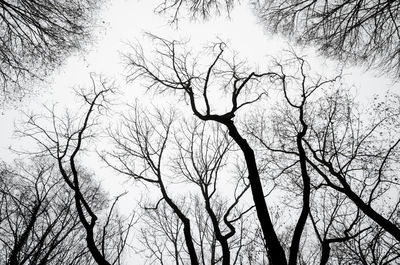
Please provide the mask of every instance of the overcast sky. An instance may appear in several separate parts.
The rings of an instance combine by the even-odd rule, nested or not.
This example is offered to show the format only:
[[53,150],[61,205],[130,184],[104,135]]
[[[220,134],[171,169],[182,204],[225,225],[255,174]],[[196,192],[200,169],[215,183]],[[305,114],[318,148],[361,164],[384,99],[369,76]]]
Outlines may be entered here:
[[[101,74],[113,80],[131,97],[143,97],[139,89],[125,84],[123,63],[121,65],[121,53],[129,49],[129,43],[141,42],[145,45],[152,45],[144,37],[145,31],[169,39],[179,39],[190,40],[189,45],[200,48],[213,41],[220,39],[227,42],[231,48],[239,52],[240,57],[247,59],[251,65],[262,65],[267,62],[267,55],[277,55],[283,50],[295,45],[287,40],[266,33],[253,14],[250,6],[244,2],[234,8],[229,18],[224,13],[207,21],[192,21],[182,19],[177,27],[168,23],[168,16],[153,13],[159,1],[155,0],[138,1],[132,0],[113,0],[105,5],[99,17],[100,26],[94,28],[96,33],[92,45],[87,45],[87,51],[81,52],[67,59],[63,66],[55,71],[45,84],[39,84],[39,94],[24,100],[18,110],[3,110],[0,119],[2,126],[0,151],[4,159],[11,156],[7,150],[12,141],[13,124],[21,109],[25,111],[40,108],[41,103],[48,105],[55,102],[69,106],[75,101],[71,87],[90,86],[89,73]],[[353,67],[344,71],[348,85],[353,86],[361,97],[368,97],[375,93],[381,94],[388,89],[399,91],[399,84],[394,84],[392,80],[384,77],[377,77],[371,72],[365,74],[361,68]],[[295,47],[296,52],[307,55],[314,68],[321,72],[331,72],[336,70],[335,63],[320,57],[316,57],[313,49],[303,50]]]
[[[112,0],[105,6],[100,15],[99,23],[103,26],[95,28],[95,38],[92,45],[87,46],[88,53],[82,52],[68,59],[62,67],[56,70],[46,83],[41,85],[46,88],[38,95],[25,99],[19,109],[2,110],[0,117],[1,128],[0,133],[0,156],[7,161],[14,157],[7,148],[11,145],[15,145],[18,139],[12,138],[13,127],[16,119],[20,119],[20,111],[35,111],[40,109],[42,104],[49,105],[56,102],[60,105],[73,106],[75,98],[71,88],[79,86],[90,86],[89,73],[101,74],[114,81],[127,96],[132,103],[136,97],[143,98],[143,90],[125,83],[124,70],[121,60],[121,53],[129,49],[129,43],[140,42],[145,46],[152,44],[143,38],[143,32],[149,32],[168,39],[190,39],[190,45],[198,48],[218,39],[228,42],[231,48],[238,51],[241,57],[248,59],[251,65],[264,64],[268,55],[277,55],[281,51],[288,48],[290,41],[277,37],[273,37],[265,32],[252,13],[250,7],[244,3],[234,8],[229,19],[223,14],[208,21],[181,21],[178,26],[171,26],[168,22],[168,17],[152,12],[159,1]],[[389,79],[384,77],[376,77],[372,72],[364,73],[362,69],[355,67],[345,69],[345,82],[354,87],[361,98],[366,98],[375,93],[382,94],[387,90],[400,91],[400,86]],[[335,71],[335,61],[328,61],[320,57],[316,57],[313,49],[305,51],[295,50],[302,54],[307,54],[313,66],[324,72]],[[146,95],[148,101],[150,95]]]

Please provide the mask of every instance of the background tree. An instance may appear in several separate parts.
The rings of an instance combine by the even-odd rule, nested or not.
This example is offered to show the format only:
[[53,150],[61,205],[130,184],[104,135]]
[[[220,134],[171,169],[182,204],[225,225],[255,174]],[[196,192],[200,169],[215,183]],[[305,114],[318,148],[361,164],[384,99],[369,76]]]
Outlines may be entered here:
[[[37,152],[30,151],[29,153],[53,159],[56,164],[64,182],[73,192],[77,215],[85,231],[87,247],[97,264],[120,264],[122,257],[122,253],[125,247],[132,224],[134,221],[134,215],[124,224],[124,220],[120,219],[115,220],[114,209],[115,204],[119,197],[117,197],[106,215],[101,218],[101,213],[97,211],[95,205],[89,201],[83,192],[82,188],[85,171],[79,162],[78,155],[80,155],[84,149],[84,142],[93,138],[95,134],[94,127],[99,121],[99,114],[107,110],[109,102],[106,96],[114,92],[114,88],[108,85],[104,80],[100,80],[100,88],[98,88],[93,76],[92,78],[93,84],[92,91],[87,93],[82,90],[79,92],[80,98],[84,100],[84,105],[88,109],[79,116],[74,116],[70,112],[66,112],[64,116],[57,116],[55,109],[47,109],[49,115],[28,115],[28,121],[19,132],[20,136],[31,138],[37,143],[39,147]],[[116,240],[112,237],[107,239],[111,235],[117,236]]]
[[[400,4],[396,1],[364,1],[343,1],[330,2],[319,0],[309,0],[305,1],[293,0],[251,0],[250,4],[263,25],[270,31],[274,33],[279,33],[303,45],[315,45],[325,55],[336,58],[344,62],[352,62],[361,63],[381,70],[382,73],[389,73],[397,78],[400,72],[400,57],[399,53],[400,33]],[[237,2],[229,0],[211,0],[207,1],[199,0],[175,0],[171,1],[163,1],[155,11],[162,12],[169,11],[172,15],[172,21],[177,21],[182,15],[183,11],[188,16],[206,18],[212,15],[213,11],[219,13],[221,9],[230,10]]]
[[364,120],[361,114],[349,96],[337,91],[325,101],[328,105],[323,105],[325,118],[325,122],[314,120],[312,126],[313,135],[305,141],[310,154],[309,164],[313,167],[324,180],[328,186],[344,194],[366,215],[399,241],[399,229],[396,214],[398,210],[399,199],[392,195],[398,188],[398,182],[393,181],[393,170],[397,169],[399,137],[397,117],[400,113],[397,106],[393,103],[398,101],[398,97],[394,96],[387,102],[378,102],[375,108],[375,113],[370,112]]
[[347,61],[365,63],[369,66],[382,69],[386,72],[390,72],[397,78],[400,73],[400,1],[353,0],[349,1],[336,1],[308,0],[304,1],[294,0],[264,0],[262,1],[254,1],[254,8],[264,25],[273,32],[278,32],[303,44],[310,45],[316,45],[323,54],[337,58],[343,61]]
[[[17,162],[13,167],[2,163],[0,190],[1,194],[0,209],[0,243],[1,247],[0,258],[2,264],[16,265],[21,264],[58,264],[62,262],[70,264],[93,264],[93,260],[85,245],[85,236],[74,208],[73,193],[64,186],[55,165],[40,159],[36,159],[27,163]],[[96,205],[96,208],[101,209],[103,196],[97,186],[88,184],[87,178],[82,190],[90,202]]]
[[[309,71],[306,67],[296,75],[285,72],[288,84],[300,82],[295,91],[286,90],[283,96],[286,100],[276,105],[270,121],[261,116],[256,119],[250,132],[271,153],[267,155],[273,163],[272,170],[277,171],[280,178],[287,176],[291,182],[279,179],[280,185],[288,186],[290,190],[295,191],[294,196],[302,196],[304,187],[296,179],[298,173],[296,167],[301,155],[295,140],[300,127],[307,126],[308,131],[302,138],[303,147],[311,182],[312,208],[309,214],[311,223],[321,244],[321,264],[327,264],[331,246],[340,251],[334,253],[332,259],[340,263],[346,255],[342,256],[345,245],[362,246],[347,257],[364,257],[366,261],[358,260],[358,262],[377,262],[382,252],[387,260],[397,259],[396,250],[378,243],[382,240],[392,242],[393,246],[397,245],[398,213],[399,198],[395,195],[398,190],[398,183],[393,181],[393,172],[397,170],[398,158],[398,96],[388,94],[383,101],[377,99],[364,110],[356,103],[353,96],[341,86],[321,87],[309,84],[314,81],[305,77]],[[377,236],[374,241],[378,247],[374,250],[375,260],[363,249],[373,233]],[[376,226],[386,231],[377,234]],[[305,86],[312,89],[304,89]]]
[[[363,223],[358,231],[351,233],[352,222],[358,223],[357,212],[360,211],[373,220],[389,234],[396,238],[398,228],[395,215],[399,201],[390,197],[397,188],[397,183],[391,184],[390,173],[397,169],[397,119],[398,109],[396,104],[378,104],[377,118],[366,119],[374,122],[363,128],[363,117],[353,115],[357,110],[356,105],[348,105],[350,98],[345,96],[336,97],[326,92],[336,84],[337,77],[330,79],[312,75],[305,60],[295,55],[282,63],[276,61],[274,70],[259,73],[249,72],[237,57],[231,62],[223,55],[226,47],[220,43],[213,46],[214,56],[203,69],[205,58],[195,60],[187,53],[179,49],[181,43],[150,36],[161,45],[155,48],[159,57],[151,62],[140,47],[127,56],[127,62],[131,70],[130,79],[143,78],[148,81],[147,86],[162,93],[181,93],[195,116],[200,120],[223,125],[231,139],[243,154],[255,206],[271,264],[306,264],[310,253],[305,253],[306,231],[319,231],[312,228],[309,218],[313,214],[310,210],[311,201],[318,186],[326,186],[343,195],[351,202],[352,207],[342,206],[341,211],[355,210],[344,222],[338,217],[331,217],[343,225],[335,239],[361,237],[369,226]],[[277,140],[272,147],[268,144],[263,144],[266,151],[282,153],[291,159],[281,159],[276,163],[280,168],[279,176],[292,185],[288,188],[297,195],[291,197],[290,206],[296,209],[290,216],[294,221],[287,234],[278,233],[270,211],[266,206],[264,195],[263,172],[268,170],[268,165],[258,162],[256,157],[268,157],[260,155],[245,137],[247,131],[241,132],[238,121],[240,111],[246,107],[251,110],[267,91],[260,87],[270,87],[269,94],[273,98],[283,99],[284,103],[280,118],[261,115],[257,116],[262,120],[275,122],[276,128],[265,129],[268,139]],[[392,202],[384,211],[378,204],[386,199]],[[390,137],[384,136],[390,123],[395,127],[390,132]],[[339,95],[342,88],[336,87],[335,93]],[[289,212],[282,211],[281,218]],[[325,117],[320,120],[319,114]]]
[[[104,160],[118,172],[139,181],[159,194],[160,199],[153,200],[145,205],[146,224],[141,230],[143,238],[142,243],[151,251],[146,251],[152,260],[174,260],[174,263],[197,262],[201,264],[231,264],[236,261],[240,252],[245,233],[236,229],[242,222],[245,214],[252,210],[251,204],[246,210],[240,201],[249,187],[242,171],[237,179],[230,177],[231,181],[223,179],[220,175],[237,175],[227,171],[227,162],[229,155],[233,153],[231,142],[224,131],[219,127],[197,121],[178,121],[177,113],[169,114],[159,110],[152,112],[134,105],[129,112],[124,111],[121,118],[121,124],[114,130],[110,134],[115,146],[112,151],[106,151],[103,155]],[[227,193],[227,187],[231,187],[230,196],[222,195]],[[179,252],[181,244],[186,246]]]
[[[250,186],[246,181],[244,175],[239,171],[239,177],[236,181],[232,178],[232,182],[236,182],[235,186],[230,187],[235,189],[232,202],[224,202],[225,199],[219,197],[221,186],[228,185],[221,176],[228,176],[230,172],[225,171],[228,164],[229,153],[233,154],[232,145],[232,141],[219,125],[213,126],[204,122],[195,121],[191,123],[187,121],[188,125],[180,127],[182,128],[180,136],[175,136],[178,147],[178,154],[175,167],[175,172],[191,183],[195,184],[200,191],[200,197],[204,203],[204,207],[209,218],[212,234],[214,239],[221,249],[221,254],[222,264],[231,264],[231,251],[234,247],[231,241],[236,233],[235,223],[242,218],[244,214],[253,209],[253,207],[241,212],[235,208]],[[233,211],[237,216],[233,217]]]
[[[228,134],[241,151],[245,162],[254,204],[262,231],[271,264],[287,264],[285,252],[274,228],[270,212],[265,201],[265,195],[254,151],[242,134],[239,130],[234,118],[241,109],[260,100],[266,92],[255,88],[264,79],[268,79],[272,82],[285,86],[285,76],[278,72],[246,73],[244,63],[238,62],[237,57],[231,62],[223,56],[226,47],[224,43],[217,43],[210,49],[215,53],[210,63],[204,71],[197,61],[192,60],[187,53],[179,51],[179,43],[175,41],[170,41],[150,35],[159,45],[155,51],[159,57],[157,65],[148,60],[141,48],[136,49],[133,54],[127,55],[127,64],[132,70],[130,78],[144,77],[148,82],[148,88],[163,92],[167,91],[181,92],[187,100],[194,115],[199,119],[203,121],[220,124],[226,128]],[[289,261],[295,264],[297,260],[298,244],[307,214],[303,213],[299,221],[298,232],[293,235],[292,250]],[[215,91],[221,91],[226,104],[220,111],[209,93],[219,96]]]
[[4,0],[0,2],[0,83],[1,91],[0,97],[3,104],[19,98],[25,94],[32,88],[30,83],[35,80],[44,78],[48,72],[61,64],[65,58],[73,52],[82,48],[84,42],[88,41],[90,33],[94,20],[94,16],[102,1],[85,0],[61,1],[54,0],[36,1],[26,1]]
[[[152,115],[147,115],[145,110],[141,110],[137,104],[133,109],[133,112],[128,112],[128,114],[122,114],[122,126],[116,130],[110,132],[110,137],[113,139],[114,147],[112,151],[106,151],[102,156],[104,161],[112,168],[118,172],[140,182],[149,184],[156,188],[160,198],[155,204],[155,208],[162,201],[166,202],[173,212],[180,220],[183,224],[183,231],[185,240],[186,248],[190,257],[190,264],[199,264],[191,230],[191,221],[186,215],[184,211],[176,201],[168,188],[168,172],[164,170],[166,155],[167,143],[170,136],[174,119],[174,112],[172,111],[165,113],[158,111]],[[157,122],[152,122],[153,117]]]

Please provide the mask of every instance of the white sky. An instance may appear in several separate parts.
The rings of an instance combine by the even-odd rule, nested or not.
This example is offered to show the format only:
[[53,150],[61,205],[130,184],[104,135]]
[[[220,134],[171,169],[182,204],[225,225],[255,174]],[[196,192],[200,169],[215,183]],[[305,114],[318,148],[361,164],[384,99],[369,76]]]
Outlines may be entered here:
[[[0,154],[3,159],[8,160],[14,156],[7,149],[13,142],[12,136],[15,120],[21,110],[40,109],[42,104],[48,105],[57,102],[61,105],[70,106],[74,103],[75,98],[71,88],[79,86],[90,86],[89,73],[101,74],[115,81],[122,90],[128,94],[127,98],[143,97],[143,89],[126,85],[124,77],[124,68],[121,62],[121,53],[127,49],[129,43],[135,42],[146,43],[144,46],[152,44],[143,39],[143,32],[149,32],[170,39],[190,39],[190,45],[201,47],[219,38],[227,42],[232,49],[237,50],[242,58],[246,58],[250,62],[261,65],[267,62],[266,56],[279,54],[283,49],[288,49],[288,41],[267,34],[258,23],[249,6],[243,3],[235,7],[228,20],[226,14],[204,21],[195,21],[181,20],[178,28],[169,24],[167,17],[152,12],[160,1],[154,0],[139,1],[133,0],[114,0],[104,6],[99,19],[103,27],[96,28],[95,44],[88,48],[89,53],[82,53],[67,59],[65,63],[61,68],[56,70],[43,89],[39,88],[40,94],[24,101],[19,110],[4,109],[0,118],[1,129],[0,136]],[[356,67],[346,69],[344,73],[349,85],[354,85],[356,91],[362,98],[368,98],[374,93],[380,94],[387,90],[400,91],[400,83],[395,83],[389,78],[375,78],[371,72],[365,73],[362,69]],[[310,49],[299,53],[306,54],[314,69],[321,72],[329,72],[336,69],[336,63],[316,56],[314,50]]]
[[[147,45],[152,45],[148,41],[143,43],[143,32],[149,32],[168,39],[191,39],[190,45],[200,47],[219,38],[228,42],[230,47],[238,51],[241,57],[246,58],[252,63],[265,64],[267,55],[277,54],[283,49],[288,47],[287,41],[266,34],[256,20],[249,7],[245,4],[236,7],[231,14],[231,20],[227,19],[225,14],[205,22],[198,22],[180,21],[178,29],[169,25],[166,17],[154,14],[153,10],[159,1],[155,0],[148,1],[122,0],[113,0],[104,9],[101,15],[100,21],[104,21],[104,28],[97,28],[96,41],[93,46],[88,48],[89,54],[80,54],[67,59],[64,65],[54,73],[44,91],[38,96],[26,101],[23,107],[19,110],[4,110],[0,118],[1,129],[0,134],[0,157],[8,162],[14,156],[8,149],[9,145],[14,145],[18,139],[12,138],[14,120],[20,117],[20,110],[40,110],[42,103],[47,105],[57,102],[62,106],[73,106],[75,100],[71,87],[90,85],[89,73],[103,74],[108,78],[113,79],[126,95],[125,97],[132,103],[135,97],[151,101],[148,95],[143,97],[143,89],[125,83],[124,74],[120,53],[127,49],[127,43],[138,41]],[[361,69],[353,67],[344,71],[348,83],[356,88],[360,97],[367,97],[375,93],[381,94],[388,89],[395,91],[400,91],[399,83],[393,84],[390,78],[376,78],[370,73],[364,73]],[[335,62],[327,61],[315,56],[311,49],[303,52],[308,54],[311,64],[318,70],[329,72],[336,67]],[[112,187],[112,183],[116,184],[112,178],[104,181],[108,187]]]

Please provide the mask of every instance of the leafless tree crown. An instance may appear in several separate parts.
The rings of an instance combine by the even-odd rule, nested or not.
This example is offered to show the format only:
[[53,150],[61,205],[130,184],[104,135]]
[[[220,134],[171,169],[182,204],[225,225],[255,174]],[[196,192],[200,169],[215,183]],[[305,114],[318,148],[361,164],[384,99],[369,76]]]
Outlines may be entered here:
[[362,0],[340,1],[331,1],[309,0],[304,1],[294,0],[266,0],[254,2],[254,7],[263,24],[271,31],[281,33],[303,44],[310,45],[315,45],[325,54],[346,61],[365,63],[369,66],[376,67],[383,67],[383,71],[388,72],[398,77],[400,72],[400,1],[366,1]]
[[28,83],[43,78],[49,71],[62,63],[66,56],[81,48],[83,43],[88,40],[91,25],[94,15],[100,4],[98,1],[86,0],[58,1],[54,0],[36,1],[5,0],[0,2],[0,71],[1,101],[6,103],[27,93],[31,88]]

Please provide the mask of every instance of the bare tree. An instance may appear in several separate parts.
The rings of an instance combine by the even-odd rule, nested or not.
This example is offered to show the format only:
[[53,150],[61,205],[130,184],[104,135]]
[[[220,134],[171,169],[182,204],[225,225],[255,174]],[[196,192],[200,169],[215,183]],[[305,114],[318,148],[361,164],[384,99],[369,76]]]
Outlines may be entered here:
[[[103,159],[119,173],[126,175],[146,185],[151,184],[160,195],[161,199],[154,201],[152,206],[145,205],[145,220],[151,220],[141,229],[142,239],[142,244],[147,248],[146,252],[152,262],[165,262],[174,260],[176,264],[184,264],[187,259],[192,263],[207,264],[231,264],[241,251],[242,241],[245,234],[241,230],[238,234],[235,225],[241,223],[244,215],[254,209],[251,205],[243,211],[239,210],[240,201],[249,187],[242,173],[237,180],[232,180],[233,198],[226,199],[221,196],[221,189],[227,188],[221,182],[225,181],[218,176],[226,173],[226,161],[232,145],[226,133],[219,126],[211,128],[206,123],[197,121],[177,121],[177,115],[173,112],[169,114],[159,110],[153,113],[142,109],[136,103],[129,113],[123,112],[120,126],[110,132],[115,147],[113,151],[104,152]],[[181,192],[176,190],[188,190],[188,192]],[[179,185],[186,185],[182,189]],[[186,247],[182,249],[183,242]]]
[[[256,90],[255,86],[264,79],[268,79],[273,83],[285,86],[285,75],[279,72],[247,73],[243,72],[243,63],[234,60],[230,62],[222,56],[226,45],[221,42],[212,47],[215,55],[210,64],[204,71],[198,69],[191,64],[191,59],[188,55],[179,51],[179,43],[175,41],[169,41],[155,36],[151,36],[159,45],[156,51],[159,57],[156,64],[148,60],[140,47],[131,54],[127,54],[127,64],[132,70],[129,77],[133,80],[137,78],[142,77],[149,81],[148,88],[164,92],[181,92],[188,101],[194,116],[203,121],[215,122],[224,126],[232,140],[241,150],[247,167],[248,177],[255,207],[265,242],[271,264],[287,264],[285,253],[273,225],[270,213],[267,206],[254,151],[247,141],[239,131],[234,118],[242,108],[259,100],[265,95],[265,91]],[[222,87],[227,94],[228,110],[220,114],[213,110],[218,108],[211,104],[211,99],[208,94],[211,86],[215,90],[215,86]],[[290,260],[295,263],[297,259],[298,246],[307,213],[308,205],[305,204],[306,209],[299,220],[297,232],[293,238],[291,256]]]
[[[0,209],[0,242],[1,248],[0,259],[3,264],[15,265],[28,263],[41,265],[48,264],[57,264],[61,261],[70,264],[79,264],[83,262],[87,264],[93,264],[93,261],[85,245],[84,234],[78,218],[73,208],[74,200],[72,191],[65,188],[54,164],[39,159],[35,159],[29,163],[16,162],[14,166],[2,164],[0,190],[1,194]],[[97,187],[88,185],[88,181],[85,181],[83,191],[90,202],[100,209],[101,205],[99,190]]]
[[400,3],[396,1],[358,1],[354,0],[348,1],[330,1],[308,0],[304,1],[292,0],[264,0],[262,1],[254,1],[254,7],[263,24],[271,31],[282,33],[290,38],[294,38],[299,42],[306,45],[315,44],[323,54],[337,58],[344,61],[352,61],[365,63],[369,66],[382,67],[385,72],[392,72],[398,78],[400,71]]
[[[279,176],[294,176],[292,182],[295,186],[289,188],[304,197],[304,185],[294,180],[298,170],[295,165],[304,157],[310,181],[310,197],[314,196],[313,205],[323,203],[319,206],[308,212],[318,240],[321,245],[321,265],[328,262],[331,244],[340,249],[344,246],[353,245],[358,240],[358,245],[362,245],[368,241],[367,230],[372,229],[371,220],[386,232],[377,235],[376,242],[383,240],[390,235],[398,241],[398,211],[399,199],[392,196],[398,188],[398,183],[393,181],[393,172],[397,171],[399,138],[398,125],[398,97],[386,95],[385,101],[379,101],[369,106],[370,111],[361,111],[350,94],[341,87],[334,87],[334,80],[313,79],[308,77],[309,68],[304,66],[304,61],[296,56],[295,60],[302,66],[296,76],[282,71],[288,84],[298,83],[297,89],[290,91],[286,85],[283,90],[284,103],[280,102],[268,127],[261,116],[249,131],[263,146],[273,154],[278,154],[274,159],[280,171]],[[296,136],[301,128],[307,128],[307,133],[302,136],[301,142],[304,152],[302,153]],[[390,248],[384,247],[375,251],[388,253],[387,257],[396,258]],[[332,84],[330,88],[321,87],[313,80],[318,80],[319,84]],[[323,216],[318,217],[320,209],[328,208],[332,210],[322,210]],[[264,134],[271,128],[274,134]],[[336,258],[340,257],[340,252],[335,252]],[[361,251],[355,251],[362,256]],[[327,197],[326,192],[332,194]]]
[[[156,209],[161,201],[165,201],[174,213],[183,224],[183,231],[185,240],[186,248],[190,257],[191,265],[199,264],[197,254],[193,240],[191,229],[191,222],[183,210],[170,194],[167,186],[168,182],[165,176],[168,173],[162,169],[165,165],[166,153],[166,148],[175,114],[172,111],[166,114],[159,111],[152,115],[148,115],[136,105],[133,113],[122,114],[122,126],[118,130],[110,131],[110,135],[113,140],[115,147],[112,151],[106,153],[102,156],[105,162],[112,168],[120,173],[143,183],[147,183],[156,186],[161,195],[155,206]],[[158,123],[152,122],[153,117]]]
[[[161,93],[182,93],[193,113],[200,120],[222,125],[233,142],[241,151],[245,162],[253,199],[269,258],[270,264],[305,264],[315,253],[305,253],[304,245],[307,235],[303,235],[308,223],[309,230],[319,233],[308,219],[314,214],[310,211],[311,199],[319,187],[328,187],[343,195],[352,207],[340,207],[345,210],[355,209],[343,224],[339,234],[320,240],[323,251],[329,250],[325,243],[341,241],[349,242],[357,237],[362,237],[368,227],[362,222],[358,232],[350,229],[359,224],[359,213],[372,219],[389,234],[398,240],[398,228],[396,218],[399,201],[390,197],[398,185],[391,179],[398,160],[397,119],[399,111],[396,104],[389,105],[381,103],[376,106],[376,116],[371,116],[369,125],[364,127],[363,117],[354,115],[357,110],[356,106],[350,104],[351,100],[341,94],[341,87],[336,90],[337,95],[326,93],[335,85],[339,76],[331,78],[314,77],[309,71],[309,67],[303,58],[292,54],[290,59],[283,62],[276,61],[274,70],[260,73],[251,72],[247,74],[243,63],[236,58],[232,62],[223,57],[226,47],[220,42],[210,49],[215,53],[209,65],[202,69],[202,61],[194,59],[187,53],[180,50],[181,43],[151,36],[160,45],[155,47],[159,58],[149,61],[140,47],[126,57],[131,79],[142,78],[148,81],[147,86]],[[249,131],[241,132],[235,119],[241,109],[255,105],[267,91],[256,86],[276,88],[267,92],[284,101],[281,117],[269,117],[276,127],[274,130],[262,129],[273,144],[264,141],[262,135],[250,134],[250,138],[259,140],[266,151],[282,154],[284,158],[275,162],[280,172],[275,176],[282,178],[293,186],[288,187],[288,191],[297,195],[291,199],[289,204],[297,209],[298,216],[286,235],[278,235],[270,210],[266,206],[265,195],[261,177],[264,171],[268,171],[268,165],[256,160],[255,150],[246,139],[244,134]],[[188,177],[193,179],[197,170],[203,178],[207,176],[192,162],[194,170],[183,167]],[[392,201],[391,206],[384,211],[379,205],[387,199]],[[227,103],[223,105],[215,102],[215,96]],[[268,121],[268,116],[259,115],[259,119]],[[336,222],[341,222],[339,217],[332,215]],[[391,104],[397,102],[397,98],[393,96]],[[385,138],[385,134],[390,134],[390,138]],[[182,150],[191,150],[185,146]],[[292,201],[296,197],[300,201]]]
[[[275,63],[278,70],[277,75],[280,78],[282,90],[277,95],[284,99],[287,106],[293,110],[288,116],[287,108],[280,112],[285,116],[277,118],[272,115],[271,120],[277,125],[274,129],[263,127],[264,122],[258,120],[265,120],[265,117],[261,116],[253,124],[249,124],[248,127],[255,126],[248,132],[261,142],[262,146],[273,153],[281,154],[281,156],[274,161],[277,166],[279,172],[275,175],[286,177],[284,181],[288,188],[290,194],[294,193],[301,198],[300,213],[298,219],[295,223],[291,240],[289,247],[289,264],[295,264],[300,261],[301,254],[300,250],[302,234],[306,226],[307,220],[310,214],[310,210],[312,191],[311,175],[307,163],[306,147],[304,141],[309,129],[308,125],[305,121],[307,99],[317,90],[328,85],[335,82],[337,77],[332,79],[314,78],[308,76],[307,69],[309,67],[304,59],[291,53],[291,58],[282,63],[277,61]],[[272,147],[270,143],[265,142],[263,138],[271,139],[275,142]],[[276,136],[283,142],[275,141]],[[295,159],[290,158],[291,155],[295,155]],[[294,205],[292,199],[289,204]],[[298,180],[301,175],[301,181]]]
[[373,220],[387,232],[400,241],[400,230],[396,222],[399,200],[393,198],[390,204],[382,204],[398,187],[398,183],[392,180],[398,158],[399,133],[397,128],[399,111],[397,105],[391,105],[399,99],[395,97],[391,101],[378,103],[374,113],[365,121],[352,102],[351,98],[337,91],[325,101],[329,105],[324,105],[325,110],[323,116],[328,120],[318,123],[313,123],[313,135],[305,141],[310,154],[308,162],[324,180],[324,184],[346,195],[362,212]]
[[[243,218],[243,214],[235,223],[236,227],[236,232],[228,243],[228,250],[232,255],[226,256],[219,241],[216,238],[216,233],[209,214],[206,209],[204,199],[200,197],[192,197],[189,199],[182,200],[181,208],[185,210],[186,215],[191,217],[193,228],[193,239],[198,250],[199,263],[204,265],[208,264],[212,265],[226,263],[231,264],[262,264],[255,261],[266,259],[265,251],[263,244],[260,240],[260,234],[251,232],[255,217],[252,213]],[[146,208],[144,215],[144,223],[140,230],[141,232],[141,242],[143,246],[142,250],[145,254],[146,260],[150,264],[156,263],[167,264],[171,263],[178,264],[184,264],[189,257],[184,249],[185,241],[183,234],[183,224],[166,203],[162,200],[157,208]],[[214,199],[213,208],[218,220],[219,226],[222,222],[218,219],[223,219],[220,216],[226,213],[226,202]],[[230,263],[226,259],[230,257]],[[237,214],[242,214],[239,210]]]
[[76,1],[58,1],[54,0],[34,1],[1,0],[0,5],[0,37],[1,41],[0,50],[0,72],[1,102],[6,103],[22,96],[30,90],[29,83],[33,80],[42,78],[52,69],[59,65],[69,54],[81,48],[83,43],[88,39],[94,16],[101,2],[92,0]]
[[[79,220],[85,229],[87,246],[96,263],[105,265],[121,263],[122,253],[126,244],[130,229],[134,221],[134,216],[132,216],[126,225],[121,224],[122,220],[117,220],[117,231],[111,232],[107,232],[108,228],[112,227],[114,214],[113,211],[117,197],[111,206],[109,211],[101,228],[99,218],[95,205],[89,201],[82,190],[82,179],[85,173],[82,166],[79,165],[77,156],[84,150],[85,141],[89,141],[94,135],[93,127],[98,123],[99,113],[107,110],[109,101],[106,96],[114,92],[114,88],[108,85],[104,80],[100,80],[100,90],[92,76],[93,86],[92,91],[88,93],[84,92],[83,90],[79,92],[88,110],[80,117],[75,117],[68,112],[63,116],[57,116],[54,109],[47,109],[49,116],[41,115],[28,115],[28,120],[23,129],[18,130],[21,136],[28,137],[36,141],[39,146],[39,149],[36,155],[53,158],[57,164],[60,173],[64,182],[74,192],[74,200],[77,213]],[[108,235],[114,234],[118,237],[116,241],[106,240]],[[50,123],[50,127],[46,126]]]
[[[204,122],[195,121],[194,123],[189,123],[185,126],[181,126],[183,134],[179,137],[175,136],[178,147],[178,155],[175,166],[177,174],[182,175],[189,183],[193,183],[199,188],[206,212],[209,217],[212,229],[213,236],[220,246],[222,251],[222,264],[226,265],[231,264],[231,250],[233,247],[231,240],[236,233],[235,222],[243,218],[243,216],[254,207],[250,207],[246,210],[240,213],[236,208],[240,200],[248,189],[249,185],[246,181],[243,174],[239,174],[239,178],[235,186],[231,186],[234,190],[233,201],[224,203],[218,192],[222,180],[220,175],[224,174],[224,171],[227,166],[228,152],[232,152],[232,141],[218,124],[214,128],[210,127]],[[237,216],[231,217],[233,211]],[[200,207],[197,211],[201,211]]]

